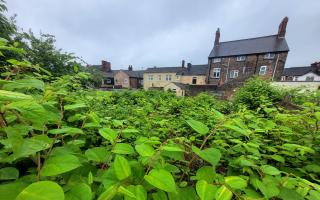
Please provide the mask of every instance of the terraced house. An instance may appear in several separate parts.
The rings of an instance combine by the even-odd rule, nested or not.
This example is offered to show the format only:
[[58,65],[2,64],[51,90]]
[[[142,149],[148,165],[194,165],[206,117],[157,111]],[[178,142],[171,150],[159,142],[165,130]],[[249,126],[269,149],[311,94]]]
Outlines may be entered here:
[[193,65],[189,62],[186,67],[183,60],[181,66],[175,67],[155,67],[146,69],[143,76],[144,82],[144,89],[163,89],[171,83],[180,83],[176,85],[182,86],[183,85],[206,85],[206,74],[208,70],[208,65],[204,64],[205,65]]
[[207,83],[220,86],[230,82],[237,84],[254,75],[258,75],[267,79],[280,80],[285,64],[289,50],[289,48],[285,38],[286,32],[286,27],[289,19],[286,16],[279,25],[278,33],[274,35],[245,39],[224,42],[220,42],[220,28],[216,32],[214,46],[208,58],[208,63],[210,67],[208,72]]

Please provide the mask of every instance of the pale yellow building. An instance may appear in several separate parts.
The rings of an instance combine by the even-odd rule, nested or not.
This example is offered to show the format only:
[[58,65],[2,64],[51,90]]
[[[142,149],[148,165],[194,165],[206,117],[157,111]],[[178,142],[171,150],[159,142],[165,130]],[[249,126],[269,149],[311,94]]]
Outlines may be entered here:
[[[143,76],[144,80],[144,89],[155,88],[159,88],[163,89],[170,83],[179,83],[189,85],[205,85],[206,83],[206,76],[208,68],[208,65],[191,65],[189,62],[187,67],[182,66],[180,67],[159,67],[149,68],[145,71]],[[175,86],[171,84],[172,88],[173,87]]]

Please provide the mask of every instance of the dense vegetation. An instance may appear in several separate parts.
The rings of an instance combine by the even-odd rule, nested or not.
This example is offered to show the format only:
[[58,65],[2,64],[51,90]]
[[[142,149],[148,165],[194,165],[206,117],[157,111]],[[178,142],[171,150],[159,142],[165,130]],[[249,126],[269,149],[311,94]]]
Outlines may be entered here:
[[[89,89],[90,75],[83,73],[54,77],[47,71],[26,61],[8,59],[6,65],[1,66],[0,93],[0,191],[1,199],[36,200],[50,199],[59,200],[65,199],[98,200],[117,199],[182,199],[220,200],[239,199],[320,199],[320,145],[319,127],[320,120],[319,93],[298,95],[290,94],[274,89],[266,82],[258,79],[249,81],[236,95],[234,102],[225,102],[204,94],[195,97],[177,98],[173,94],[156,91],[106,92]],[[7,45],[5,40],[0,40],[0,51],[27,54],[23,50]]]

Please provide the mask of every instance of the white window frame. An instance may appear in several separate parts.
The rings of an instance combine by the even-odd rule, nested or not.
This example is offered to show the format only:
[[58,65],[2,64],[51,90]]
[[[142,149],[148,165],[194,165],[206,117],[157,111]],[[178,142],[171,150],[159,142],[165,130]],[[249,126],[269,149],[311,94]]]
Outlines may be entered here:
[[170,74],[166,74],[166,81],[171,81],[172,79],[172,75]]
[[221,58],[213,58],[213,61],[211,62],[216,63],[220,63],[221,62]]
[[275,57],[275,53],[267,53],[264,55],[264,59],[274,59]]
[[158,81],[161,81],[161,75],[158,75]]
[[237,56],[236,59],[237,62],[245,61],[246,60],[246,56]]
[[231,70],[230,73],[230,78],[237,78],[239,75],[239,70]]
[[260,66],[259,73],[259,75],[266,75],[267,70],[267,66]]
[[212,73],[212,77],[215,78],[220,78],[221,74],[221,68],[213,68]]
[[286,76],[281,76],[281,81],[285,81],[286,80]]
[[[306,79],[304,80],[308,81],[313,82],[314,80],[314,76],[306,76]],[[308,79],[309,79],[310,80],[308,80]]]
[[153,81],[153,75],[148,75],[148,81]]

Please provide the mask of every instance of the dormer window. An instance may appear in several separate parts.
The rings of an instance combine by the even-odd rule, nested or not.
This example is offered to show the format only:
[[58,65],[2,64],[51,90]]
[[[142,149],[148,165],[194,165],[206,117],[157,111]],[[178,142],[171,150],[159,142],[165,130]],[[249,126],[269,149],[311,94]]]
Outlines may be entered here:
[[275,55],[274,53],[268,53],[264,55],[264,59],[274,59]]
[[220,63],[221,62],[221,58],[214,58],[213,61],[213,63]]
[[247,56],[238,56],[236,57],[236,61],[239,61],[237,62],[241,61],[245,61],[246,57]]

